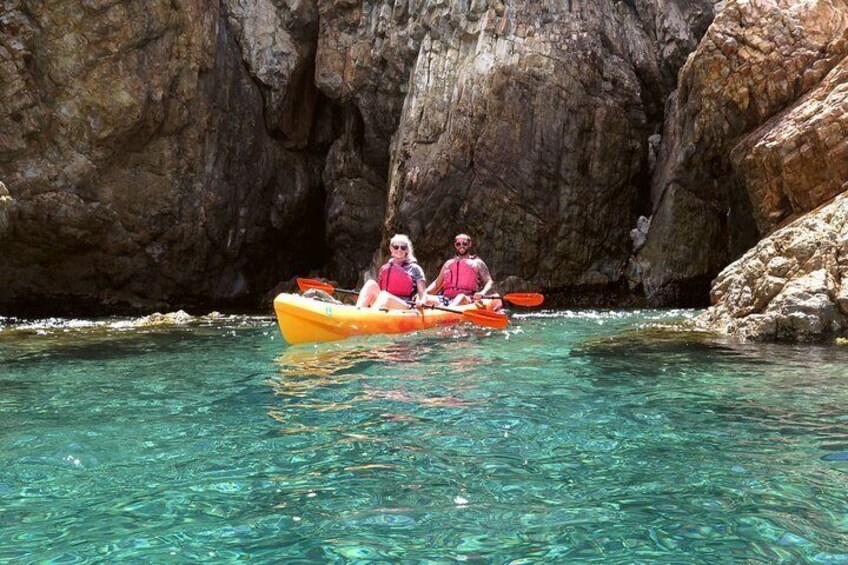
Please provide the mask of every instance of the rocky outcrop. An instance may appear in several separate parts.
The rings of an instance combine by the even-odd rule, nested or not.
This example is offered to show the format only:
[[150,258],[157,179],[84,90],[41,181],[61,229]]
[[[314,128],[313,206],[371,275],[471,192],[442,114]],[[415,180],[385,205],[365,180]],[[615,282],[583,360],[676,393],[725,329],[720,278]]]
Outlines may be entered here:
[[572,2],[553,5],[530,2],[499,3],[471,2],[465,10],[449,5],[429,19],[432,26],[422,40],[392,151],[386,230],[409,232],[426,267],[432,272],[448,252],[452,232],[470,231],[505,290],[529,285],[569,297],[613,293],[626,286],[627,260],[632,248],[629,234],[639,215],[639,197],[648,177],[648,139],[660,129],[664,99],[674,86],[674,60],[683,58],[713,15],[711,2]]
[[762,340],[806,340],[848,330],[848,194],[843,194],[831,202],[778,230],[766,238],[719,274],[711,292],[712,307],[697,319],[697,325],[739,337]]
[[[848,38],[844,33],[838,51],[842,58],[818,84],[790,108],[740,141],[733,150],[731,157],[734,168],[739,174],[749,194],[754,219],[761,233],[768,233],[781,223],[813,209],[848,188],[848,88]],[[848,20],[848,8],[842,16]]]
[[657,304],[671,303],[693,295],[702,295],[714,274],[786,218],[810,210],[844,189],[846,140],[842,133],[845,119],[843,90],[848,8],[843,2],[774,0],[747,0],[727,3],[680,74],[680,86],[671,101],[658,166],[652,181],[653,216],[646,244],[636,260],[647,295]]
[[[280,241],[303,240],[315,196],[319,197],[320,170],[308,155],[287,150],[305,145],[310,119],[315,97],[307,96],[311,58],[308,45],[318,29],[306,3],[277,8],[270,0],[243,11],[235,1],[229,14],[216,3],[189,1],[38,3],[10,0],[0,20],[0,64],[4,78],[0,86],[0,175],[14,200],[14,207],[1,204],[5,236],[0,251],[0,303],[13,307],[59,295],[72,299],[138,304],[228,300],[267,289],[288,268],[293,270],[310,261],[308,245],[281,245]],[[239,41],[256,33],[252,42]]]
[[318,101],[313,77],[318,31],[318,9],[314,1],[283,2],[271,0],[257,0],[250,2],[226,0],[227,21],[249,72],[263,94],[264,119],[266,127],[285,147],[302,149],[308,146]]

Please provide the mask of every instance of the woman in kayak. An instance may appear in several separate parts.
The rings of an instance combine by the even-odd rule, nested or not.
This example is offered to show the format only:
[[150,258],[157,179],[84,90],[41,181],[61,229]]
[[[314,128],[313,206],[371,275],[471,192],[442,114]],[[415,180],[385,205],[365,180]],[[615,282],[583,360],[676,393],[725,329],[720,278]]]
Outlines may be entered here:
[[378,281],[370,280],[366,281],[359,294],[356,307],[369,307],[373,309],[408,309],[414,297],[414,305],[422,305],[426,303],[426,282],[424,273],[415,258],[412,244],[408,236],[401,234],[396,234],[390,239],[389,250],[392,258],[380,269]]

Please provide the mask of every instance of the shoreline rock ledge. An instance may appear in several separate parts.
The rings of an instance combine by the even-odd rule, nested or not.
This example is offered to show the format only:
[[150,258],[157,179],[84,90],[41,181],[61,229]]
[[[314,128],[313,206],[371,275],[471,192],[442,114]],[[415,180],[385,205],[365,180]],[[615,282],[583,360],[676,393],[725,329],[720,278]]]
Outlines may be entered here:
[[848,193],[843,192],[828,203],[775,231],[721,272],[715,280],[710,295],[712,306],[694,321],[698,328],[756,341],[811,341],[848,332]]

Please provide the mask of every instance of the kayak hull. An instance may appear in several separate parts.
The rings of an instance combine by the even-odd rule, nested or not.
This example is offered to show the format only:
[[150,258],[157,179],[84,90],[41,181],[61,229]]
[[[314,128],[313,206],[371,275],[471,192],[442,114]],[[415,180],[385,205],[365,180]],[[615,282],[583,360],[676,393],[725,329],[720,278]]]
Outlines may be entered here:
[[425,308],[421,311],[415,309],[382,311],[356,307],[351,305],[328,303],[294,294],[282,293],[275,298],[274,307],[278,323],[284,338],[290,345],[340,340],[359,335],[404,333],[436,327],[456,324],[464,319],[461,314]]

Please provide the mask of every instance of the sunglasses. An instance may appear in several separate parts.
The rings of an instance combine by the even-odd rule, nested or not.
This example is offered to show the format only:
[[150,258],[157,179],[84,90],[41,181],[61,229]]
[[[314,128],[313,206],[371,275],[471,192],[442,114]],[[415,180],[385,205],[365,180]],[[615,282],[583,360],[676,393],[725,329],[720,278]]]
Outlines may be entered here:
[[405,251],[408,249],[407,245],[399,245],[391,244],[391,248],[395,250],[401,250]]
[[469,241],[455,241],[454,245],[456,246],[454,247],[466,247],[470,246],[471,242]]

